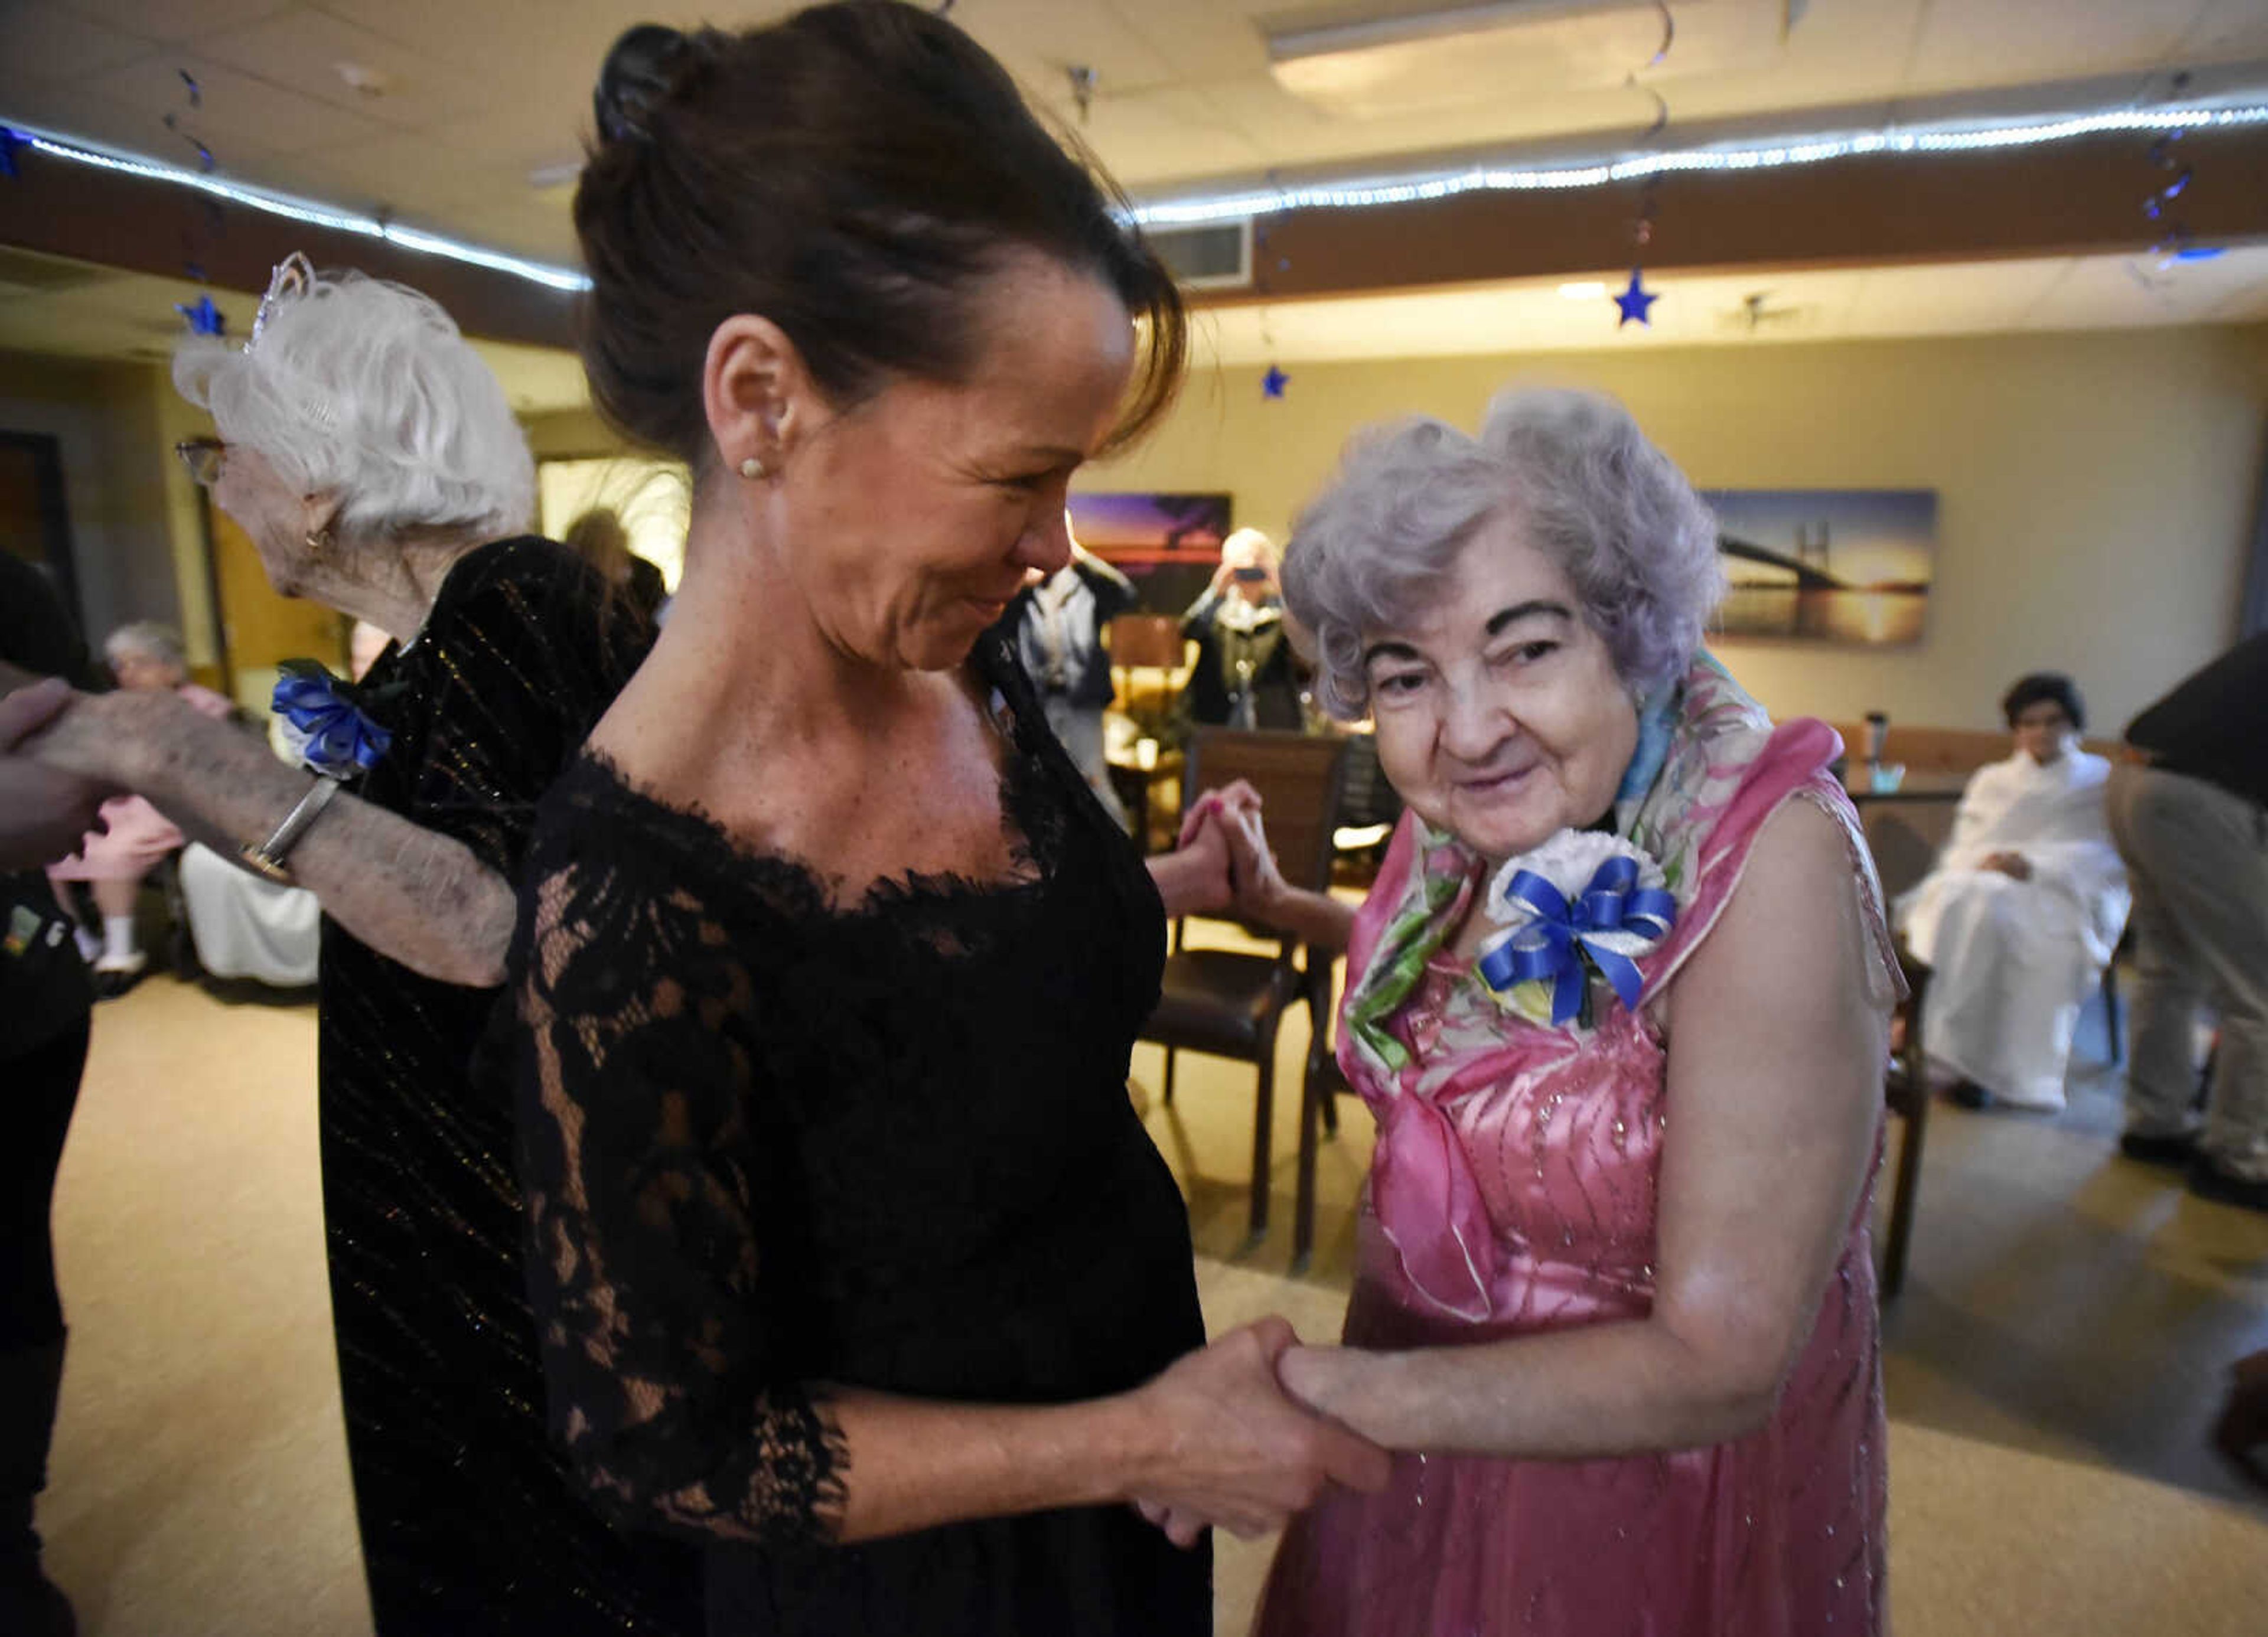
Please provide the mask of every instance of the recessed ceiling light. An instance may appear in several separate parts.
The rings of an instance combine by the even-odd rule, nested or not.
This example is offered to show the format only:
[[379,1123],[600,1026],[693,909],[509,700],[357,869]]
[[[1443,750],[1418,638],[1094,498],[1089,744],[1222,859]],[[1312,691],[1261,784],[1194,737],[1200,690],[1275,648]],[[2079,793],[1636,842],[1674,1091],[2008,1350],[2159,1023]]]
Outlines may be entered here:
[[1603,297],[1608,294],[1608,284],[1600,281],[1577,281],[1560,283],[1557,291],[1562,297],[1571,300],[1587,300]]

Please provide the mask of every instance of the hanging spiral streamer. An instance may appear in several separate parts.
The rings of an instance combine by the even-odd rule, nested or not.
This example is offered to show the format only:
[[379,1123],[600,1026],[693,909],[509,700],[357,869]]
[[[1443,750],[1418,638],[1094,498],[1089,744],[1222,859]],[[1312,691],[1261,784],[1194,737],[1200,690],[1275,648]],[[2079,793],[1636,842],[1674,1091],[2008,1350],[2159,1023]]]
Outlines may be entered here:
[[[1650,307],[1660,297],[1644,289],[1643,262],[1651,243],[1657,216],[1658,173],[1649,173],[1640,184],[1638,208],[1631,223],[1633,263],[1630,282],[1623,292],[1611,297],[1619,310],[1617,329],[1633,321],[1650,328]],[[1667,0],[1654,0],[1663,26],[1660,44],[1648,60],[1626,76],[1625,87],[1645,93],[1654,104],[1654,118],[1638,137],[1640,147],[1653,145],[1668,128],[1670,112],[1666,99],[1653,85],[1641,83],[1639,75],[1658,68],[1668,57],[1674,44],[1676,26]]]
[[[2129,269],[2139,283],[2154,294],[2162,294],[2169,282],[2165,276],[2181,261],[2208,259],[2220,253],[2219,247],[2198,246],[2185,219],[2179,213],[2179,203],[2188,194],[2195,180],[2194,166],[2184,159],[2182,145],[2186,128],[2177,123],[2152,141],[2146,156],[2161,178],[2144,197],[2140,208],[2144,218],[2157,227],[2157,237],[2148,253],[2152,264],[2148,268],[2130,261]],[[2191,75],[2181,70],[2169,78],[2166,99],[2178,104],[2189,90]]]
[[[161,120],[166,128],[188,143],[198,157],[198,169],[202,173],[210,174],[217,168],[217,163],[210,149],[184,123],[182,110],[173,110],[165,114]],[[186,90],[188,111],[193,112],[202,108],[202,90],[196,79],[186,69],[176,71]]]
[[[188,145],[196,154],[199,173],[209,176],[218,168],[213,150],[198,136],[187,117],[202,110],[203,92],[196,78],[185,68],[176,71],[186,99],[186,107],[167,111],[160,120],[166,128]],[[198,283],[210,284],[203,243],[217,239],[225,229],[225,214],[218,200],[207,198],[202,204],[203,233],[192,227],[183,229],[182,263],[187,276]],[[174,310],[180,314],[194,334],[217,336],[225,333],[225,320],[207,292],[193,304],[175,304]]]

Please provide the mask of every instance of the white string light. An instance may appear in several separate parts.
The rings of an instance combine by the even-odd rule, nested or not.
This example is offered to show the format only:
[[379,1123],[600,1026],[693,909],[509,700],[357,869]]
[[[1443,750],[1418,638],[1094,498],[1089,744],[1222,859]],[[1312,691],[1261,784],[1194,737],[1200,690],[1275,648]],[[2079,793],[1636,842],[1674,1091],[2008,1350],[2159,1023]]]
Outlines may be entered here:
[[10,121],[0,121],[28,150],[59,159],[151,181],[187,187],[223,202],[287,220],[387,242],[405,249],[487,268],[556,290],[574,292],[589,290],[592,281],[578,270],[530,260],[318,202],[221,180],[212,175],[85,146]]
[[2229,128],[2268,123],[2268,104],[2123,109],[2018,123],[1981,125],[1972,122],[1868,132],[1819,133],[1758,144],[1724,144],[1528,168],[1485,166],[1196,196],[1139,204],[1128,213],[1133,222],[1149,227],[1197,225],[1297,209],[1340,209],[1436,201],[1478,192],[1582,189],[1668,173],[1769,170],[1878,154],[1936,154],[2024,148],[2114,132]]
[[[1344,209],[1437,201],[1475,193],[1583,189],[1672,173],[1770,170],[1879,154],[1939,154],[2018,149],[2108,133],[2235,128],[2268,123],[2268,103],[2112,110],[2016,123],[1919,126],[1897,129],[1806,135],[1761,144],[1731,143],[1535,167],[1481,166],[1187,197],[1135,205],[1126,213],[1130,221],[1150,227],[1199,225],[1300,209]],[[578,292],[590,289],[591,280],[578,269],[515,256],[453,238],[148,159],[107,151],[11,121],[0,121],[33,151],[70,162],[186,188],[266,215],[392,243],[402,248],[483,268],[558,290]]]

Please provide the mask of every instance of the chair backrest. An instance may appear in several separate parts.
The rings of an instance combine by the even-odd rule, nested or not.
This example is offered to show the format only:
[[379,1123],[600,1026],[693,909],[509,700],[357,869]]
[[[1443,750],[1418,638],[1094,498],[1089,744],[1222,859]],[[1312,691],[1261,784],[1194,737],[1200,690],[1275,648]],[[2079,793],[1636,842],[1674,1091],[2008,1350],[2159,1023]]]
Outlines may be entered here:
[[1863,828],[1886,899],[1893,899],[1919,883],[1934,864],[1938,854],[1950,836],[1957,807],[1954,800],[1941,802],[1871,803],[1860,809]]
[[1290,885],[1319,892],[1328,888],[1332,858],[1332,833],[1341,805],[1346,764],[1344,740],[1335,735],[1207,728],[1197,730],[1189,743],[1182,782],[1184,811],[1199,793],[1243,778],[1259,792],[1269,841],[1282,874]]
[[1180,620],[1173,615],[1127,614],[1114,618],[1108,624],[1106,641],[1112,665],[1121,668],[1145,667],[1164,670],[1175,670],[1183,664],[1184,651]]

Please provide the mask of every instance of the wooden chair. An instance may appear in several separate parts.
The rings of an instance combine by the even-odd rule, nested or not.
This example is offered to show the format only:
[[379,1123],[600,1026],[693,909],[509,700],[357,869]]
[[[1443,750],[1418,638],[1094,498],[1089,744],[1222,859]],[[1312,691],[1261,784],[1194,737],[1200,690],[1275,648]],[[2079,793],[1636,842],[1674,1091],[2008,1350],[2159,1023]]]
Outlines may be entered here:
[[[1186,664],[1187,650],[1178,618],[1169,615],[1130,613],[1110,620],[1103,635],[1113,672],[1114,689],[1121,708],[1133,712],[1139,694],[1160,696],[1168,705],[1176,686],[1175,679]],[[1154,672],[1154,683],[1143,683],[1138,672]]]
[[1892,1190],[1889,1221],[1882,1261],[1881,1293],[1884,1300],[1896,1296],[1903,1285],[1912,1230],[1924,1145],[1932,1100],[1923,1031],[1924,1002],[1932,971],[1900,944],[1897,957],[1910,992],[1894,1016],[1903,1030],[1885,1076],[1885,1100],[1889,1112],[1904,1121]]
[[1313,1027],[1303,1076],[1295,1193],[1292,1273],[1305,1273],[1311,1257],[1314,1233],[1315,1180],[1319,1134],[1336,1135],[1337,1125],[1336,1102],[1338,1093],[1351,1090],[1336,1061],[1333,1032],[1335,1024],[1331,997],[1335,958],[1311,949],[1302,981]]
[[[1141,1035],[1166,1047],[1162,1101],[1173,1103],[1176,1052],[1189,1049],[1252,1063],[1257,1071],[1249,1232],[1255,1243],[1265,1232],[1269,1202],[1275,1047],[1283,1012],[1305,992],[1298,943],[1280,937],[1274,955],[1189,947],[1177,924],[1164,976],[1160,1000]],[[1327,886],[1332,855],[1331,830],[1340,801],[1344,746],[1336,738],[1284,732],[1204,729],[1192,736],[1182,782],[1184,811],[1200,792],[1241,778],[1249,782],[1262,796],[1270,845],[1287,882],[1320,892]]]

